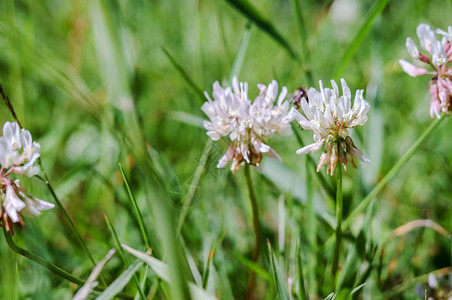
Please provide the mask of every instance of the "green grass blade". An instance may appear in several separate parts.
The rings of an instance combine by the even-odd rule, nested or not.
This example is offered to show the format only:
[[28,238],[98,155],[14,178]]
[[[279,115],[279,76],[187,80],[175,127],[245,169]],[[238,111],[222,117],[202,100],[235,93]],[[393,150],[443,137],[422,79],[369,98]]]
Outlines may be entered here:
[[[429,126],[419,137],[414,143],[393,167],[389,171],[381,180],[369,193],[349,215],[345,220],[342,225],[343,230],[345,230],[351,225],[353,220],[366,208],[369,203],[386,185],[395,175],[408,161],[414,154],[415,152],[434,129],[438,127],[445,118],[446,117],[441,117],[443,118],[433,120]],[[330,247],[334,240],[334,238],[332,235],[327,241],[324,246],[325,248]]]
[[113,281],[107,289],[100,295],[95,299],[97,300],[103,300],[112,299],[128,284],[132,277],[141,266],[142,266],[143,262],[139,259],[137,259],[134,263],[129,266],[128,269],[123,272],[117,279]]
[[346,65],[355,53],[361,43],[369,32],[374,21],[382,12],[390,0],[380,0],[375,2],[364,19],[365,19],[364,23],[362,24],[357,33],[346,50],[338,64],[335,69],[332,76],[333,79],[338,78],[344,69]]
[[145,244],[148,248],[151,248],[149,242],[145,228],[143,220],[140,209],[139,208],[135,198],[129,184],[127,177],[121,164],[119,162],[119,168],[125,184],[129,198],[130,201],[133,207],[136,214],[137,221],[138,221],[142,237]]
[[168,50],[163,47],[161,47],[162,50],[165,55],[169,60],[175,69],[177,70],[184,80],[196,94],[200,104],[204,104],[205,100],[204,94],[201,88],[199,88],[197,84],[193,81],[181,64],[179,64],[169,52]]
[[419,137],[414,143],[400,159],[374,188],[361,202],[350,214],[343,223],[343,230],[347,229],[351,225],[352,221],[360,212],[364,210],[369,203],[383,188],[392,178],[408,161],[414,154],[419,147],[435,128],[437,128],[446,117],[442,117],[441,119],[437,119],[433,120],[429,126]]
[[[303,269],[303,264],[301,252],[300,243],[297,244],[297,249],[296,251],[297,255],[296,260],[297,258],[298,275],[299,279],[299,295],[300,299],[309,300],[309,295],[306,289],[306,287]],[[315,272],[315,269],[312,269],[313,273]],[[313,295],[315,295],[314,291],[312,291]]]
[[[318,249],[317,240],[317,234],[318,226],[317,219],[314,207],[314,183],[312,174],[315,170],[312,169],[310,161],[309,156],[307,156],[305,161],[306,167],[306,189],[307,199],[306,212],[307,230],[306,234],[308,242],[309,247],[309,251],[307,251],[307,255],[308,259],[307,266],[308,270],[307,275],[309,290],[313,295],[317,295],[317,281],[315,277],[317,265],[317,253]],[[301,260],[301,255],[299,259]]]
[[246,26],[246,27],[241,40],[237,51],[235,56],[229,76],[229,82],[232,83],[232,80],[234,76],[238,76],[240,72],[245,56],[248,46],[251,33],[251,25],[249,22]]
[[269,35],[283,47],[290,55],[293,59],[299,60],[298,56],[287,41],[276,29],[271,22],[264,17],[248,0],[226,0],[240,12],[251,21],[257,25],[258,27]]
[[208,280],[209,279],[211,262],[213,259],[215,253],[215,249],[216,248],[212,247],[209,252],[208,258],[206,263],[206,267],[202,275],[202,288],[205,289],[207,288]]
[[[111,222],[106,213],[104,213],[104,218],[107,224],[107,226],[113,238],[116,250],[117,250],[124,264],[128,267],[130,267],[130,262],[126,255],[125,254],[115,230]],[[134,272],[133,276],[138,292],[141,298],[144,300],[146,299],[146,297],[142,289],[138,278]]]
[[[67,224],[70,229],[74,234],[76,238],[76,239],[82,247],[86,255],[95,267],[96,263],[93,258],[86,244],[83,240],[80,234],[76,228],[74,224],[67,213],[61,202],[55,192],[52,186],[46,173],[45,172],[40,160],[38,160],[39,165],[44,178],[42,178],[38,176],[36,177],[38,178],[45,182],[59,210],[63,216]],[[103,281],[102,276],[101,279]]]
[[[210,151],[212,150],[213,142],[209,137],[206,143],[198,165],[196,169],[190,184],[190,187],[198,188],[203,175],[205,170]],[[181,211],[177,225],[177,234],[180,234],[182,227],[191,204],[194,199],[195,194],[192,189],[189,189],[188,194],[184,198],[182,202],[184,204]]]
[[307,31],[303,15],[303,12],[300,6],[300,0],[291,0],[293,9],[298,27],[299,34],[301,42],[301,46],[303,55],[302,56],[302,60],[305,65],[305,70],[307,79],[310,86],[314,86],[314,81],[312,72],[310,68],[306,66],[306,62],[309,62],[310,58],[310,53],[307,42],[308,38],[308,31]]
[[90,275],[83,286],[82,286],[74,296],[73,300],[82,300],[87,298],[91,292],[94,286],[98,285],[95,281],[99,275],[106,263],[109,261],[116,251],[115,249],[111,249],[107,254],[95,267],[92,271]]
[[272,277],[268,271],[259,265],[244,257],[238,253],[233,251],[233,255],[244,265],[251,271],[261,278],[269,282],[273,281],[272,280]]
[[[145,253],[132,248],[122,243],[122,247],[127,251],[136,257],[148,264],[151,268],[157,275],[159,277],[171,284],[170,280],[169,271],[168,265],[161,261]],[[192,295],[193,299],[206,300],[212,300],[216,298],[205,291],[193,283],[189,283],[189,287],[191,295]]]
[[284,300],[288,300],[290,299],[287,282],[285,279],[284,273],[279,264],[276,256],[272,249],[269,240],[267,243],[270,260],[272,269],[273,281],[280,299]]
[[[335,191],[333,187],[329,184],[323,173],[319,172],[315,172],[315,174],[317,178],[322,185],[322,186],[327,192],[329,196],[333,199],[335,198]],[[305,145],[298,131],[299,125],[294,123],[292,123],[292,130],[298,143],[300,147],[304,147]],[[309,164],[311,169],[316,170],[317,166],[317,164],[311,154],[307,154]]]

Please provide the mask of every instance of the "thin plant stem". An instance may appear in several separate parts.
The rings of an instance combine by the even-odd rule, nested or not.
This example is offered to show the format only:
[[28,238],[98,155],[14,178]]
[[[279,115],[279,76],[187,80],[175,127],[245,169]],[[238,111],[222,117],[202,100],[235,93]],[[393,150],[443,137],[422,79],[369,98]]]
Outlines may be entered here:
[[414,154],[415,152],[424,141],[427,136],[436,128],[438,127],[445,118],[446,117],[442,117],[442,118],[434,120],[424,132],[407,151],[395,165],[391,169],[383,178],[371,191],[360,203],[350,214],[344,221],[343,226],[344,230],[348,228],[351,224],[353,220],[360,212],[364,210],[369,203],[383,188],[393,177],[406,163]]
[[18,118],[12,105],[10,100],[6,94],[5,94],[2,86],[0,83],[0,95],[1,95],[4,102],[7,107],[11,113],[14,119],[18,124],[20,128],[23,128],[21,123]]
[[[63,216],[72,232],[74,233],[77,240],[82,247],[87,256],[94,266],[96,265],[96,264],[89,250],[80,235],[78,231],[73,223],[55,192],[48,178],[48,177],[43,168],[40,160],[38,160],[38,162],[41,168],[41,171],[43,175],[43,177],[37,176],[37,179],[38,178],[45,182],[58,208],[63,215]],[[102,281],[104,280],[101,277]]]
[[336,217],[337,221],[335,235],[336,233],[336,241],[333,258],[332,268],[333,282],[334,282],[337,271],[341,245],[342,235],[342,222],[343,206],[342,183],[342,169],[339,165],[337,176],[336,202]]
[[[259,213],[256,198],[254,193],[252,180],[250,172],[250,167],[247,163],[245,166],[245,175],[248,191],[249,197],[251,204],[252,209],[253,227],[255,235],[255,244],[253,250],[251,259],[253,263],[257,263],[259,256],[260,249],[261,245],[260,246],[262,236],[260,223],[259,218]],[[256,277],[255,272],[251,271],[250,276],[248,282],[248,286],[246,294],[246,299],[253,299],[253,294],[255,285]]]
[[[349,215],[344,221],[342,225],[342,230],[346,230],[351,225],[353,220],[365,209],[370,202],[386,185],[393,177],[407,162],[414,154],[415,152],[420,146],[431,132],[438,127],[445,118],[443,117],[439,119],[435,119],[423,133],[419,137],[414,143],[393,167],[389,171],[382,179],[369,193]],[[334,240],[332,235],[324,245],[325,248],[330,247]]]
[[[334,190],[327,181],[327,180],[323,175],[323,174],[319,172],[315,172],[316,176],[327,193],[332,199],[334,196]],[[294,133],[297,140],[297,141],[301,147],[305,146],[304,142],[303,142],[301,137],[300,134],[296,128],[298,127],[292,122],[291,124],[292,126],[292,130]],[[317,164],[311,155],[307,155],[308,161],[315,170],[317,168]]]
[[[11,250],[20,255],[37,263],[46,268],[55,274],[67,280],[80,286],[82,286],[87,282],[83,280],[73,276],[73,275],[59,267],[53,264],[48,262],[44,259],[38,255],[34,253],[20,247],[15,244],[13,240],[10,232],[6,231],[5,227],[3,227],[3,230],[6,241]],[[124,293],[120,293],[116,295],[125,299],[132,299],[131,295],[122,294]],[[97,286],[93,289],[101,292],[105,290],[107,286]]]

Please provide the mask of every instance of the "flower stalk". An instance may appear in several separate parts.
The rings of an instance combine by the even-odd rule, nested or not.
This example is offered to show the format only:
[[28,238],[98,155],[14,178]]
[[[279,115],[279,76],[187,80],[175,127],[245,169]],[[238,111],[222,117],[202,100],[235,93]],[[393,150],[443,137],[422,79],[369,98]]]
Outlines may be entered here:
[[[255,244],[253,250],[251,259],[253,263],[257,263],[259,256],[261,245],[262,234],[261,230],[261,226],[260,224],[258,207],[255,195],[254,193],[252,180],[250,172],[250,168],[247,163],[245,166],[245,175],[248,191],[250,201],[252,209],[252,218],[253,226],[255,237]],[[254,271],[251,271],[248,283],[248,286],[246,294],[246,299],[253,299],[253,293],[256,279],[256,275]]]
[[341,243],[342,237],[342,224],[343,206],[342,183],[342,172],[341,168],[338,168],[337,180],[336,197],[336,228],[335,232],[336,236],[336,241],[333,259],[332,267],[333,281],[335,277],[338,269],[338,264],[339,260]]

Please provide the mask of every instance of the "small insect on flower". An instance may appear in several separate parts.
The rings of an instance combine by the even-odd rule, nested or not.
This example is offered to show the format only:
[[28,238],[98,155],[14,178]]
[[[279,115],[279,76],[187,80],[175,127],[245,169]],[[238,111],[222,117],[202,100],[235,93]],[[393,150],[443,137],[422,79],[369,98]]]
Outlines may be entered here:
[[0,137],[0,162],[1,166],[0,173],[0,226],[3,226],[14,234],[13,224],[15,224],[20,228],[24,227],[25,223],[21,214],[22,211],[35,215],[40,215],[40,211],[49,209],[55,206],[52,204],[33,197],[19,184],[19,180],[14,180],[8,177],[11,173],[29,177],[39,174],[40,168],[35,164],[40,155],[40,145],[32,140],[30,132],[24,129],[20,129],[18,123],[6,122],[3,127],[3,136]]
[[295,109],[300,109],[301,107],[301,100],[304,96],[309,103],[309,99],[308,99],[306,90],[302,87],[300,87],[296,89],[292,97],[292,104],[297,108]]
[[303,129],[314,131],[314,143],[306,146],[298,150],[297,154],[315,153],[325,145],[323,154],[320,157],[317,169],[318,173],[326,163],[327,167],[327,173],[332,176],[338,161],[342,164],[345,170],[348,171],[347,165],[349,162],[356,168],[354,157],[366,163],[370,163],[370,159],[355,146],[352,139],[349,135],[349,129],[357,126],[364,125],[367,120],[367,113],[370,108],[369,103],[363,99],[363,90],[358,90],[355,95],[353,107],[351,105],[351,93],[344,79],[341,80],[343,95],[339,97],[339,90],[335,80],[330,81],[334,89],[323,88],[322,81],[319,82],[320,92],[314,88],[310,88],[307,93],[309,101],[304,97],[301,100],[301,107],[304,115],[295,110],[295,117]]
[[409,54],[416,59],[431,66],[434,71],[429,71],[423,68],[417,67],[404,60],[398,60],[404,72],[413,77],[424,75],[434,75],[429,84],[429,89],[431,97],[430,116],[440,118],[440,113],[443,112],[449,115],[452,108],[452,67],[450,64],[452,61],[452,26],[448,26],[448,33],[438,28],[436,33],[442,35],[441,41],[436,40],[435,32],[426,24],[420,24],[417,28],[417,34],[420,42],[421,48],[427,52],[428,56],[420,52],[411,38],[407,38],[406,43],[406,47]]
[[281,160],[278,154],[264,142],[264,138],[270,138],[276,134],[284,136],[291,134],[291,128],[290,123],[293,119],[293,108],[289,108],[289,101],[285,101],[287,90],[284,86],[278,96],[278,83],[274,80],[267,86],[260,84],[258,86],[260,93],[252,103],[248,96],[248,82],[239,82],[234,76],[232,87],[222,88],[218,82],[213,83],[213,101],[205,91],[207,101],[201,108],[208,117],[210,121],[204,121],[204,126],[207,131],[207,135],[216,141],[223,137],[228,136],[231,142],[230,146],[224,155],[219,159],[217,167],[222,168],[232,160],[231,170],[235,171],[245,163],[259,167],[262,157],[262,153]]

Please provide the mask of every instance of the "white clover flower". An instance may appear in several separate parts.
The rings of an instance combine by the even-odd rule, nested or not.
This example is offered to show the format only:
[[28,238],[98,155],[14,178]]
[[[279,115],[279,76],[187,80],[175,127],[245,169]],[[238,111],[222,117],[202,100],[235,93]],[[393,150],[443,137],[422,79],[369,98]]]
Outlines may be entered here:
[[232,160],[231,170],[235,171],[245,162],[254,166],[258,166],[262,158],[262,153],[280,159],[276,152],[264,142],[264,138],[269,138],[275,135],[289,135],[291,131],[290,123],[293,119],[293,109],[289,109],[289,102],[285,100],[288,91],[284,86],[278,97],[278,83],[274,80],[267,86],[260,84],[258,86],[260,93],[252,103],[248,96],[248,82],[238,82],[238,78],[234,76],[232,87],[222,88],[218,82],[213,83],[213,99],[205,92],[206,97],[208,101],[201,108],[209,118],[209,121],[204,121],[204,126],[207,130],[207,135],[216,141],[224,136],[228,136],[232,143],[228,150],[220,159],[217,165],[218,169],[223,167]]
[[366,163],[370,163],[370,159],[355,146],[349,134],[349,128],[365,125],[367,118],[367,113],[370,108],[369,103],[363,99],[363,90],[358,90],[355,95],[353,106],[351,104],[351,93],[344,79],[341,79],[343,96],[339,96],[339,90],[335,80],[331,81],[333,89],[323,88],[322,81],[319,82],[320,92],[314,88],[310,88],[307,93],[307,97],[301,98],[301,105],[304,115],[296,111],[295,117],[303,129],[314,131],[314,143],[297,150],[297,154],[315,153],[325,145],[323,154],[320,157],[317,169],[318,173],[326,163],[327,167],[327,173],[332,176],[338,161],[342,164],[345,170],[348,171],[347,165],[349,161],[356,168],[353,158],[356,158]]
[[9,231],[13,232],[13,223],[16,223],[20,228],[25,224],[20,212],[27,212],[33,215],[40,215],[40,211],[50,209],[55,205],[33,197],[19,184],[19,180],[13,180],[7,176],[13,173],[29,177],[39,174],[39,167],[35,164],[40,155],[40,145],[32,140],[30,132],[24,129],[20,129],[17,123],[6,122],[3,127],[3,135],[0,139],[0,162],[1,166],[0,175],[0,225],[4,226]]
[[407,38],[406,46],[409,53],[412,57],[417,59],[424,63],[429,64],[434,70],[429,72],[426,68],[417,67],[404,60],[398,60],[402,68],[408,75],[414,77],[424,75],[434,75],[430,81],[429,88],[431,99],[430,114],[432,118],[435,116],[439,119],[441,111],[449,115],[449,112],[452,108],[452,68],[450,64],[452,61],[452,27],[448,26],[448,33],[438,28],[435,32],[443,36],[441,41],[437,40],[434,32],[428,24],[420,24],[417,28],[417,34],[420,42],[421,48],[425,50],[429,54],[430,58],[419,51],[411,39]]

